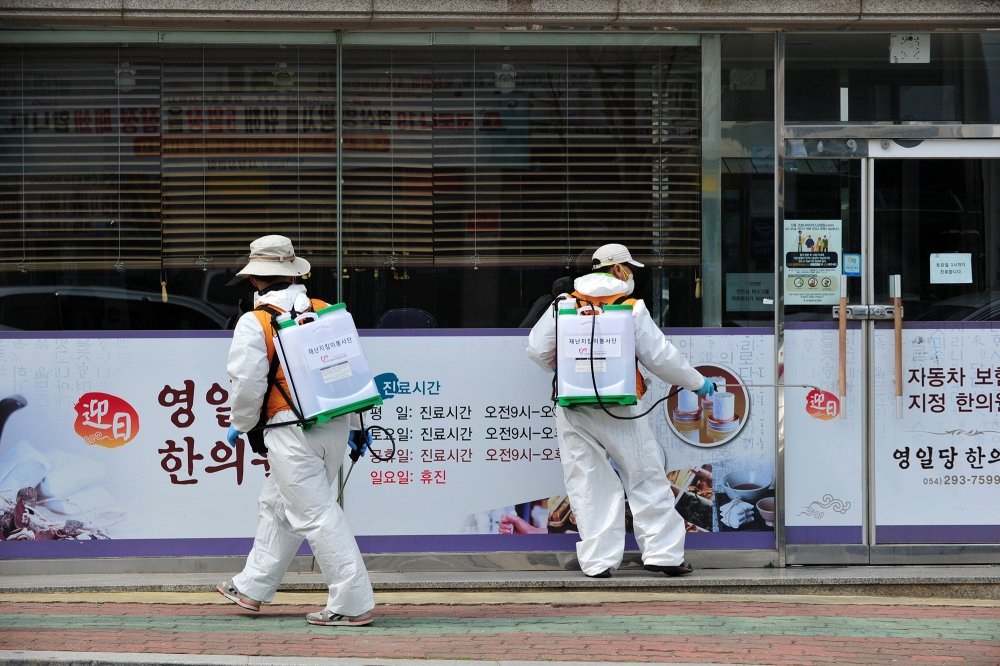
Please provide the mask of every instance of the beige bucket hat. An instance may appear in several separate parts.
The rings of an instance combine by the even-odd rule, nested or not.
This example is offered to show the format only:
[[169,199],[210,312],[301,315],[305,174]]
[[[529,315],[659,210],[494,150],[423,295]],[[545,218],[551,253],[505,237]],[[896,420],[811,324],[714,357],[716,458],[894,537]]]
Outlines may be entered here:
[[258,276],[262,277],[281,276],[301,276],[309,272],[311,267],[308,261],[295,255],[294,249],[290,239],[280,235],[267,235],[257,239],[250,244],[250,252],[248,264],[236,274],[239,276]]

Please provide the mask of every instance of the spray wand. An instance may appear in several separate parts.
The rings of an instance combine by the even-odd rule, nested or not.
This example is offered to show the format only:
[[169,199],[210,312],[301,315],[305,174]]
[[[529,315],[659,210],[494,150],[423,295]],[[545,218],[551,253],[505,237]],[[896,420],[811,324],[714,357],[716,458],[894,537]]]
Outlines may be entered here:
[[[356,463],[363,455],[367,448],[373,460],[380,462],[388,462],[394,459],[396,452],[396,443],[391,430],[380,425],[370,425],[366,428],[364,424],[363,413],[359,413],[362,428],[352,431],[351,435],[353,446],[349,455],[351,464],[340,486],[337,502],[339,504],[343,497],[344,490]],[[392,445],[390,453],[385,457],[380,456],[370,447],[371,439],[370,430],[382,430]]]
[[[597,386],[593,352],[594,352],[594,339],[596,332],[596,313],[593,313],[589,354],[592,383],[596,399],[601,408],[607,415],[619,420],[634,420],[647,416],[659,405],[680,392],[684,388],[678,386],[662,398],[653,403],[647,410],[637,415],[627,416],[622,416],[614,413],[607,408],[600,395]],[[815,386],[808,384],[719,384],[713,383],[717,391],[721,387],[766,388],[806,388],[816,390],[822,390]]]

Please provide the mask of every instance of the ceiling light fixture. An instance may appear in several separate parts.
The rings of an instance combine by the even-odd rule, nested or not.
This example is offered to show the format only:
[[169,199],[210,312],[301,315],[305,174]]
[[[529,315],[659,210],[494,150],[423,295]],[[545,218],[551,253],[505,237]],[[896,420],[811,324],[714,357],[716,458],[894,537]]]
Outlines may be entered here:
[[272,82],[275,87],[289,87],[295,84],[295,73],[287,67],[287,63],[282,62],[276,64],[276,65],[272,72]]
[[136,70],[128,61],[120,63],[116,70],[116,80],[118,88],[128,90],[136,86],[137,82],[136,74]]
[[516,86],[516,78],[517,74],[514,66],[509,63],[503,63],[496,68],[495,73],[495,86],[498,91],[502,93],[508,93],[514,90]]

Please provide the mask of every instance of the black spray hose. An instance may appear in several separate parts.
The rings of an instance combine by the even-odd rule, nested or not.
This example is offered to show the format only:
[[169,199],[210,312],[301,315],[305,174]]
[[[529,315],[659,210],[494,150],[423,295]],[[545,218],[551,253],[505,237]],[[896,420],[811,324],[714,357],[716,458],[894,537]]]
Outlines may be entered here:
[[[314,418],[295,418],[297,419],[272,423],[266,423],[255,427],[247,432],[255,432],[273,428],[289,426],[295,425],[299,425],[307,428],[317,424],[319,422]],[[293,413],[295,410],[293,407]]]
[[592,325],[589,354],[591,376],[593,389],[599,405],[605,413],[613,418],[620,420],[634,420],[645,417],[649,414],[659,405],[680,392],[684,387],[678,387],[659,400],[653,403],[650,408],[640,414],[628,416],[623,416],[615,414],[608,409],[602,399],[599,393],[596,381],[596,375],[594,365],[594,340],[596,332],[596,313],[591,312]]
[[[596,332],[596,313],[591,313],[592,325],[589,354],[591,376],[594,393],[598,403],[605,413],[613,418],[620,420],[635,420],[647,416],[659,405],[680,392],[684,387],[678,387],[659,400],[652,404],[648,410],[637,415],[623,416],[615,414],[609,410],[600,395],[597,387],[594,363],[594,339]],[[569,295],[563,294],[554,299],[552,303],[553,313],[555,317],[555,332],[557,355],[559,342],[558,331],[558,301]],[[558,361],[557,361],[556,372],[553,376],[551,400],[557,403],[558,387]]]

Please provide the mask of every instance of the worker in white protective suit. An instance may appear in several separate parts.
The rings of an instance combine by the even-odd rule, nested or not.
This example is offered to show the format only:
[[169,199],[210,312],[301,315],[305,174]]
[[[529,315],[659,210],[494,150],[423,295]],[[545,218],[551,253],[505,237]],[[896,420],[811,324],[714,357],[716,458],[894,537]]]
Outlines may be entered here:
[[[580,405],[556,408],[556,421],[566,490],[581,537],[576,549],[581,570],[589,577],[606,578],[622,563],[624,551],[626,497],[632,513],[634,531],[645,569],[673,576],[688,574],[693,568],[684,560],[685,523],[674,507],[674,496],[666,477],[665,456],[646,418],[623,420],[609,415],[605,409],[622,418],[642,413],[641,401],[635,405]],[[634,287],[633,268],[643,267],[622,244],[603,245],[593,255],[593,272],[576,279],[570,297],[598,305],[618,302],[631,304],[635,331],[635,353],[640,364],[661,379],[706,396],[714,392],[714,384],[692,367],[675,346],[670,343],[652,319],[643,301],[628,298]],[[528,336],[528,356],[549,371],[556,367],[557,342],[556,314],[551,307],[536,323]],[[637,396],[641,398],[646,386],[637,366]]]
[[[351,427],[358,427],[355,415],[347,415],[304,428],[297,424],[264,428],[262,442],[266,449],[270,471],[259,496],[259,515],[254,543],[242,572],[217,586],[218,592],[245,609],[256,611],[271,600],[304,537],[308,541],[329,590],[325,609],[305,616],[308,623],[319,625],[361,626],[373,622],[374,595],[368,572],[334,490],[347,446],[358,447],[351,436]],[[298,420],[287,396],[287,385],[280,365],[271,366],[274,356],[273,319],[279,313],[299,314],[326,306],[324,302],[307,297],[306,288],[296,280],[310,270],[309,262],[295,255],[290,239],[271,234],[253,241],[248,264],[238,273],[254,286],[254,310],[243,314],[236,324],[226,367],[231,383],[230,445],[237,446],[237,439],[260,424],[262,409],[268,425]],[[251,446],[260,452],[260,440],[251,439]]]

